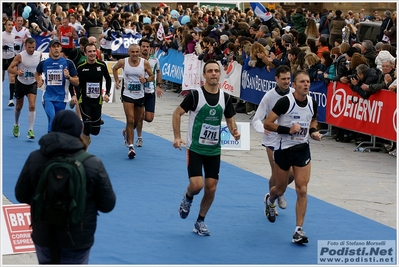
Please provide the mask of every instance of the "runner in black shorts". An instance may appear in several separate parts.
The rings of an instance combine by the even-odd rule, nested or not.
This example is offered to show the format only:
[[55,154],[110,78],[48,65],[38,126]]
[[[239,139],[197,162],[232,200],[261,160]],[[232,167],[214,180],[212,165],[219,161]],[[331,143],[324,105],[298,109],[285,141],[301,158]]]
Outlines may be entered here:
[[[189,179],[189,184],[178,209],[179,214],[182,219],[187,218],[195,195],[199,194],[204,188],[204,194],[201,203],[199,213],[193,231],[201,236],[209,236],[210,232],[205,223],[205,218],[214,200],[219,177],[221,148],[221,119],[225,117],[228,128],[235,140],[240,140],[240,135],[234,118],[235,112],[230,96],[218,87],[221,73],[219,64],[215,60],[210,60],[204,65],[203,72],[205,83],[203,87],[191,90],[186,96],[180,105],[174,110],[172,123],[175,138],[173,143],[173,147],[181,149],[181,144],[186,143],[182,140],[180,127],[181,123],[181,116],[187,112],[189,115],[189,119],[187,135],[187,167]],[[204,168],[204,175],[201,169]]]
[[265,198],[265,215],[270,222],[275,222],[276,218],[276,207],[275,200],[286,191],[290,167],[292,166],[295,179],[295,187],[297,195],[296,208],[296,226],[293,237],[292,242],[300,244],[308,243],[308,238],[303,230],[303,226],[307,205],[307,186],[310,180],[311,164],[311,159],[309,147],[309,137],[315,140],[321,141],[321,134],[316,130],[317,126],[317,109],[318,105],[314,99],[309,96],[310,80],[309,74],[305,71],[298,71],[295,76],[292,85],[295,91],[279,99],[270,112],[264,122],[264,129],[278,133],[275,143],[274,149],[275,173],[275,184]]
[[129,57],[121,59],[113,66],[113,74],[115,81],[115,87],[118,91],[121,88],[120,81],[118,74],[118,69],[123,69],[123,84],[124,88],[121,94],[122,102],[126,118],[126,126],[122,131],[124,138],[125,145],[128,145],[128,158],[133,159],[136,155],[133,144],[134,138],[134,130],[138,123],[143,113],[144,97],[144,84],[154,80],[154,76],[149,63],[146,59],[139,57],[140,49],[139,44],[131,44],[128,49]]
[[[2,34],[2,68],[3,66],[2,72],[3,76],[2,80],[4,83],[5,76],[5,72],[9,67],[15,56],[14,44],[15,40],[15,36],[12,32],[14,25],[12,20],[6,20],[4,24],[5,31]],[[15,75],[13,74],[8,73],[9,81],[9,91],[10,93],[8,105],[10,107],[14,106],[14,101],[13,101],[15,86],[14,79],[15,81]]]
[[41,60],[41,52],[35,51],[36,45],[36,41],[32,38],[27,38],[25,42],[25,50],[18,54],[11,63],[8,69],[9,73],[16,76],[15,83],[15,88],[16,104],[14,114],[15,114],[15,118],[13,130],[13,135],[18,138],[20,134],[19,123],[19,118],[24,102],[24,96],[27,97],[29,104],[29,111],[28,115],[29,123],[28,133],[27,135],[29,139],[34,139],[35,135],[33,130],[36,114],[36,106],[37,84],[34,74],[37,66]]

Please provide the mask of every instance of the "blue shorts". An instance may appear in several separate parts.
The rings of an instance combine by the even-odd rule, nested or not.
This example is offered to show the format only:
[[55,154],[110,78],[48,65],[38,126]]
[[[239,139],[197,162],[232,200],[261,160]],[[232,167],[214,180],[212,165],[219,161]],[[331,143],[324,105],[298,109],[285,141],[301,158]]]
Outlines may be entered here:
[[155,93],[145,93],[144,100],[144,107],[146,112],[149,112],[154,113],[155,111],[155,104],[156,100]]

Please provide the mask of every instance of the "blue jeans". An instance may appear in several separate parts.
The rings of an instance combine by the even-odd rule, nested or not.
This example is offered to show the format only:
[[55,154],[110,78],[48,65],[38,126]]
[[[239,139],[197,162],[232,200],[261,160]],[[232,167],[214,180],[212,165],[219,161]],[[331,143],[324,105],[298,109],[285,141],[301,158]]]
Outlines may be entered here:
[[[65,249],[62,248],[58,249],[60,261],[60,264],[88,264],[89,257],[90,251],[91,248],[79,249]],[[51,262],[51,255],[50,248],[46,247],[39,246],[35,244],[37,259],[38,257],[39,264],[50,264]]]

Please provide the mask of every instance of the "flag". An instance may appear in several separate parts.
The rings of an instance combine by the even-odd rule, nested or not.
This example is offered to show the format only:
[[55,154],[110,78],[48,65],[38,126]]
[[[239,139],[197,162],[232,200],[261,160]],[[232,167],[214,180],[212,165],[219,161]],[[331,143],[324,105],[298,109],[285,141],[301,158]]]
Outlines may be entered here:
[[160,22],[159,27],[157,33],[157,38],[161,41],[163,41],[165,33],[164,30],[162,22]]
[[272,15],[267,8],[266,8],[259,2],[250,2],[250,5],[255,15],[260,18],[262,22],[268,21],[269,20],[272,18]]

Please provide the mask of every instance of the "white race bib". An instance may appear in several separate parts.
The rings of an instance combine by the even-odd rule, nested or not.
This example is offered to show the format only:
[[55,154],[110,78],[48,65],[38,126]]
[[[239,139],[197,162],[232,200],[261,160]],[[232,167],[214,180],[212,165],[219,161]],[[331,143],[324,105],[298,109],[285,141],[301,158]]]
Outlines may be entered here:
[[62,85],[63,71],[62,69],[50,69],[48,70],[47,71],[47,81],[48,85]]
[[101,90],[100,85],[100,83],[88,83],[90,82],[86,83],[86,93],[87,97],[92,98],[98,98],[100,95]]
[[200,134],[199,139],[199,144],[206,145],[214,145],[218,144],[219,140],[219,136],[220,126],[208,125],[210,124],[203,123],[202,125]]

